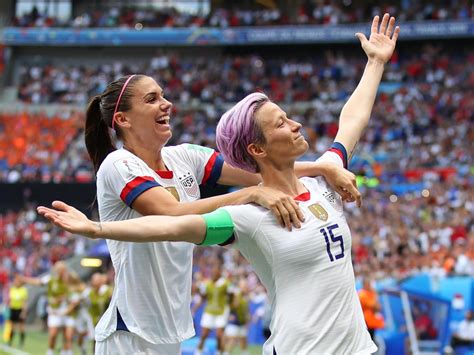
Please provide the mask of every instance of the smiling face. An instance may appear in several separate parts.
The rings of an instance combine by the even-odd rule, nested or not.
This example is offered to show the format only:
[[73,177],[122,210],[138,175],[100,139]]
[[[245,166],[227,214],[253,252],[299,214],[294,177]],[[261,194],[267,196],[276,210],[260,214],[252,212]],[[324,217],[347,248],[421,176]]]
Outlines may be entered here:
[[301,124],[287,117],[286,113],[277,105],[272,102],[267,102],[255,112],[255,122],[263,133],[264,143],[256,143],[249,145],[249,151],[257,162],[262,161],[266,161],[271,162],[275,165],[280,166],[293,163],[308,150],[308,144],[300,131]]
[[131,109],[125,112],[117,112],[119,125],[123,128],[124,139],[127,143],[129,135],[134,135],[134,140],[150,146],[164,146],[172,136],[171,128],[169,123],[170,119],[170,114],[172,103],[165,99],[163,89],[157,84],[155,80],[149,77],[143,77],[133,85],[132,89],[131,105]]

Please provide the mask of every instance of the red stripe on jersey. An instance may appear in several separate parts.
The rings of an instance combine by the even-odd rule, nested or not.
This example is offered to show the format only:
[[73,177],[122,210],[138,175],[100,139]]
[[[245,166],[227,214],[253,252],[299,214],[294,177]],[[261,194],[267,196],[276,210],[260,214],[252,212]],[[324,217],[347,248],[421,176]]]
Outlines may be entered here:
[[172,179],[173,177],[173,171],[165,170],[157,170],[155,171],[161,178],[166,179]]
[[155,181],[152,177],[146,176],[138,176],[131,181],[126,184],[122,191],[120,195],[121,200],[126,202],[126,198],[129,193],[135,188],[141,184],[147,181],[150,181],[155,182]]
[[336,153],[341,159],[341,160],[343,163],[343,165],[345,165],[344,162],[345,162],[343,154],[339,149],[334,148],[330,148],[328,151]]
[[205,184],[211,175],[212,170],[214,166],[218,153],[216,152],[215,151],[208,161],[205,167],[204,175],[201,184],[203,185]]
[[309,191],[304,193],[303,193],[295,197],[294,196],[294,200],[303,202],[305,201],[309,201],[311,197],[311,195]]

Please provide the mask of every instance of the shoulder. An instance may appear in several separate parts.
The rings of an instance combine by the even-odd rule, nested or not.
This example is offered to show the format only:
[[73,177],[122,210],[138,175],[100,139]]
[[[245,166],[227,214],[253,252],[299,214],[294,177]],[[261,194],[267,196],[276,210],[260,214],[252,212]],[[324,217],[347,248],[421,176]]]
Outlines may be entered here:
[[237,237],[245,236],[252,237],[255,232],[261,224],[264,219],[271,215],[270,211],[260,206],[252,204],[245,204],[247,205],[226,206],[222,208],[230,214],[232,219],[234,227],[234,231]]
[[107,156],[102,163],[97,173],[98,177],[101,175],[105,175],[116,169],[122,167],[126,167],[132,165],[141,165],[142,160],[140,159],[132,153],[124,149],[119,149],[114,151],[107,155]]

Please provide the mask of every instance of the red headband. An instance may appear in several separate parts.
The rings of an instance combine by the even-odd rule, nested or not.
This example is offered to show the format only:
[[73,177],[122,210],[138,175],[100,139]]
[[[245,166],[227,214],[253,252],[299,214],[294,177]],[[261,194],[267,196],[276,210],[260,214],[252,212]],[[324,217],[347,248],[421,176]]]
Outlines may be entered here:
[[114,129],[115,119],[115,115],[119,106],[122,96],[127,86],[130,81],[135,75],[135,74],[131,75],[129,77],[125,82],[123,86],[117,101],[114,112],[111,125],[112,129]]

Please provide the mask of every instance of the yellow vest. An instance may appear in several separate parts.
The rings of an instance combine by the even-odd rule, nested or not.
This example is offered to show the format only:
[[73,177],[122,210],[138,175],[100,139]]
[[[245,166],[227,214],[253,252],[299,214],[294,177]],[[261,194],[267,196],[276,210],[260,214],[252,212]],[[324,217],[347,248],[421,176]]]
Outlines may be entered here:
[[22,286],[20,287],[12,287],[11,286],[9,295],[10,299],[10,308],[16,310],[23,309],[28,297],[28,292],[26,288],[27,287]]

